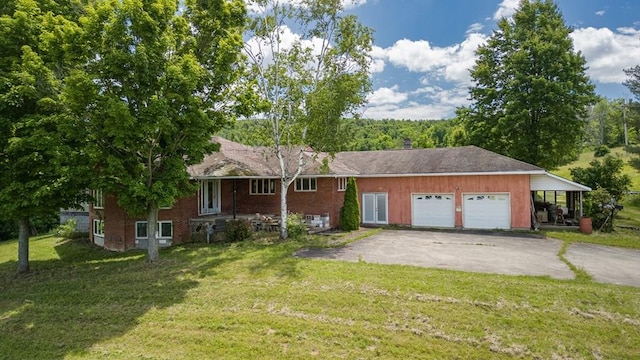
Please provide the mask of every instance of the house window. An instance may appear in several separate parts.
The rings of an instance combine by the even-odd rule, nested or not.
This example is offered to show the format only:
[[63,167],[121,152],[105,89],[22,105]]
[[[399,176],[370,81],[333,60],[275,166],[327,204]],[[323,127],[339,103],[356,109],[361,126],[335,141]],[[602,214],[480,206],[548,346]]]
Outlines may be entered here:
[[[172,221],[159,221],[157,224],[157,228],[156,237],[159,239],[171,239],[173,234],[172,233],[173,228],[172,227]],[[135,225],[135,234],[137,239],[146,239],[148,235],[148,229],[146,221],[138,221]]]
[[297,178],[295,184],[295,191],[316,191],[317,189],[317,179],[315,178]]
[[104,194],[101,188],[93,191],[94,202],[93,207],[96,209],[103,209],[104,207]]
[[104,221],[99,219],[94,219],[93,222],[93,232],[94,236],[104,236]]
[[345,191],[347,186],[348,180],[349,179],[345,177],[341,177],[337,179],[338,183],[338,191]]
[[255,195],[275,194],[275,179],[251,179],[250,184],[250,194]]

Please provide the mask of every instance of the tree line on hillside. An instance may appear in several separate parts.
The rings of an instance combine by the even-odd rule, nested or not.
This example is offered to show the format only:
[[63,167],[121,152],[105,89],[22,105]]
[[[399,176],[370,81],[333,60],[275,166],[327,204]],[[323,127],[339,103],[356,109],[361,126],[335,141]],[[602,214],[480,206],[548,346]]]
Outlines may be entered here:
[[[405,144],[405,139],[410,139],[412,148],[424,148],[447,147],[459,145],[453,136],[457,128],[455,120],[422,120],[418,121],[385,119],[380,120],[356,118],[343,119],[342,131],[349,135],[335,150],[340,151],[359,151],[397,149],[403,148]],[[230,127],[221,131],[219,135],[227,139],[248,145],[257,146],[267,146],[272,139],[264,134],[264,129],[267,125],[265,120],[260,119],[238,120]]]

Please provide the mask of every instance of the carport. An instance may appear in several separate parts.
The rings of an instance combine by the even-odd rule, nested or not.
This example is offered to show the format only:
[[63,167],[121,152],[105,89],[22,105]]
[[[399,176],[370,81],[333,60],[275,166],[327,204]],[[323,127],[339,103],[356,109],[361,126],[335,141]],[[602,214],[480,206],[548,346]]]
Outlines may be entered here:
[[547,224],[556,225],[578,225],[580,217],[583,215],[583,193],[591,190],[591,188],[568,180],[549,173],[541,174],[531,175],[531,196],[532,216],[535,227]]

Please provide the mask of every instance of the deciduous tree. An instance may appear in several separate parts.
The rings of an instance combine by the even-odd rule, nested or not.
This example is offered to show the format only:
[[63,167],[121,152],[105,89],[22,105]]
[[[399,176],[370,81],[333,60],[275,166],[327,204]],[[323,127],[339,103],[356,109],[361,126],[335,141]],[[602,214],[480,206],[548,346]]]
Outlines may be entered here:
[[[372,30],[360,24],[355,16],[344,14],[342,0],[303,0],[292,2],[282,2],[274,0],[256,0],[248,2],[252,13],[252,21],[246,36],[248,40],[246,50],[253,76],[256,80],[255,88],[260,97],[261,115],[268,120],[264,130],[279,166],[282,224],[286,224],[288,188],[296,179],[311,156],[306,156],[310,147],[315,151],[333,152],[346,142],[348,136],[342,125],[343,116],[357,116],[357,111],[365,101],[365,96],[370,87],[368,70],[372,40]],[[288,238],[286,226],[281,226],[280,238]]]
[[156,231],[159,206],[172,204],[177,198],[193,193],[196,189],[187,172],[187,166],[201,161],[205,155],[216,148],[209,140],[214,133],[232,120],[235,113],[244,107],[239,93],[234,87],[241,73],[242,31],[246,16],[244,3],[240,0],[106,0],[97,2],[83,19],[82,56],[85,64],[69,78],[65,97],[73,111],[83,120],[81,124],[86,130],[88,147],[97,180],[95,186],[117,195],[119,204],[132,214],[147,214],[148,262],[159,258]]
[[472,104],[468,111],[459,111],[470,143],[545,168],[552,169],[569,162],[577,156],[584,130],[584,120],[588,105],[594,102],[594,87],[587,76],[584,56],[575,52],[570,35],[571,29],[566,26],[557,5],[552,0],[522,0],[512,19],[503,18],[498,24],[498,28],[483,46],[477,49],[478,58],[470,74],[474,83],[470,90]]
[[18,272],[23,273],[29,271],[29,249],[30,221],[36,216],[47,216],[59,212],[60,208],[78,204],[87,178],[83,169],[82,139],[75,136],[70,118],[65,115],[60,95],[63,84],[62,79],[70,65],[66,46],[62,43],[64,38],[77,32],[77,25],[73,20],[78,18],[81,5],[74,1],[51,1],[18,0],[7,2],[0,9],[0,217],[17,221],[19,226],[18,257]]

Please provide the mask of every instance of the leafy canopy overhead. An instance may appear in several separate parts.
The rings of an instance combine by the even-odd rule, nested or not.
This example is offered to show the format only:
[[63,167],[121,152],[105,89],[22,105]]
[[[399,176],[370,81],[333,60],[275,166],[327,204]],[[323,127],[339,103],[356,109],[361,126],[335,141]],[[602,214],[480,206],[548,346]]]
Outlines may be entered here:
[[585,60],[581,54],[574,51],[572,40],[569,35],[572,30],[564,24],[563,18],[556,4],[549,0],[522,0],[512,19],[502,19],[498,24],[498,28],[484,45],[477,49],[478,60],[470,73],[474,84],[470,89],[472,104],[469,108],[460,108],[458,114],[464,124],[469,143],[545,168],[552,169],[571,161],[578,153],[583,133],[583,120],[589,105],[595,101],[594,88],[586,74]]
[[65,97],[71,109],[83,120],[80,125],[86,130],[87,148],[96,172],[96,187],[117,195],[119,204],[132,214],[148,214],[149,258],[152,262],[158,256],[151,247],[155,244],[155,228],[158,206],[172,204],[176,198],[188,195],[196,191],[187,172],[187,166],[201,161],[206,154],[216,149],[210,141],[212,134],[232,121],[236,112],[244,109],[236,95],[243,95],[232,88],[240,75],[242,34],[245,18],[244,3],[240,0],[180,1],[172,0],[108,0],[97,2],[83,19],[82,56],[86,63],[69,77]]

